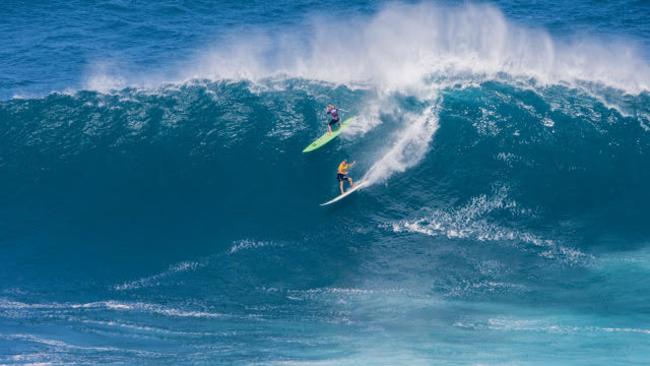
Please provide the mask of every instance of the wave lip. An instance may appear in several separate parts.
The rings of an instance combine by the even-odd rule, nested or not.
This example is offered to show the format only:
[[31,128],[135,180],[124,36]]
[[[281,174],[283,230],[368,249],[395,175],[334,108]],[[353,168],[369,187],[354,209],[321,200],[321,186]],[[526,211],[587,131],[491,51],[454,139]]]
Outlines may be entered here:
[[481,81],[495,79],[504,79],[504,75],[523,81],[532,80],[544,84],[569,84],[580,88],[596,84],[636,94],[650,90],[650,64],[638,45],[630,40],[608,40],[585,36],[552,37],[547,31],[523,26],[512,22],[496,7],[485,4],[466,4],[462,6],[441,6],[425,2],[417,4],[395,4],[386,6],[370,16],[354,16],[345,20],[322,19],[316,16],[305,24],[271,34],[265,29],[230,34],[196,52],[194,57],[177,69],[137,76],[109,67],[110,61],[101,61],[91,68],[84,87],[91,90],[108,91],[129,86],[154,88],[169,83],[176,84],[198,79],[223,80],[307,79],[318,80],[355,87],[363,86],[385,90],[412,92],[426,87],[432,79],[465,80]]

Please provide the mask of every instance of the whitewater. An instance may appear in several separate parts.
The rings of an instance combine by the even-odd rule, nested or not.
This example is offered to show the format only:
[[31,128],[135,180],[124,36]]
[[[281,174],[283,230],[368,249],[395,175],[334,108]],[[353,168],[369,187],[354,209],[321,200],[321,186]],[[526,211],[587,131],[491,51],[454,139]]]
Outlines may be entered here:
[[[3,4],[1,29],[10,39],[0,50],[0,326],[0,364],[446,365],[644,365],[650,361],[650,286],[644,280],[650,272],[650,38],[649,5],[644,2],[451,2],[345,2],[207,3],[202,1],[142,3],[109,0],[96,3]],[[318,151],[304,155],[301,150],[325,130],[323,110],[331,102],[359,117],[341,136]],[[370,185],[327,209],[318,205],[337,194],[336,167],[343,158],[357,162],[350,175]]]

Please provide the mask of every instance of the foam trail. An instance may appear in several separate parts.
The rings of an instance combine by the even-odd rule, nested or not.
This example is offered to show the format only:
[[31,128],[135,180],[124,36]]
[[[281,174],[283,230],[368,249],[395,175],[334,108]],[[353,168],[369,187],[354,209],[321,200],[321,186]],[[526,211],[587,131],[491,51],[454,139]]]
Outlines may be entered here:
[[248,239],[238,240],[238,241],[234,242],[232,246],[228,252],[231,255],[243,250],[253,249],[277,245],[268,241],[260,241]]
[[375,162],[364,176],[363,179],[372,184],[384,181],[395,173],[402,172],[418,163],[423,158],[427,151],[431,140],[439,126],[439,122],[434,105],[425,110],[425,112],[417,116],[406,116],[408,123],[406,127],[398,133],[396,140],[388,150]]
[[185,261],[169,266],[167,270],[163,272],[132,281],[125,282],[112,287],[116,290],[121,291],[138,289],[146,287],[156,286],[160,284],[161,281],[175,274],[189,271],[193,271],[203,266],[201,263],[188,261]]

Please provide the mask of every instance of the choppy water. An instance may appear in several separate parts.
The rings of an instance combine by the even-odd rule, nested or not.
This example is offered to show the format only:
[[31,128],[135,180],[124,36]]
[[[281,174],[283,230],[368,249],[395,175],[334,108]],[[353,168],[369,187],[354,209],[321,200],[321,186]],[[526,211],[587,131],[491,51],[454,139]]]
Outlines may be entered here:
[[[240,3],[104,1],[87,4],[83,2],[3,3],[0,29],[7,37],[0,52],[0,364],[471,365],[644,365],[650,363],[650,223],[650,58],[649,2],[510,2],[482,3],[267,2]],[[300,151],[324,130],[322,110],[331,101],[362,118],[323,150],[305,155]],[[350,175],[371,180],[371,186],[328,209],[317,206],[337,193],[335,168],[342,158],[358,161]]]

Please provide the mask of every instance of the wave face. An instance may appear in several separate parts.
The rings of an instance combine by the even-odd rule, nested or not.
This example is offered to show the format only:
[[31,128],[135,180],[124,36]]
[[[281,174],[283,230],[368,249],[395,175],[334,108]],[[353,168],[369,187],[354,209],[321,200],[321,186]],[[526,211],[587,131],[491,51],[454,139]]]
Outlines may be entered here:
[[[546,6],[513,4],[448,6],[426,3],[389,5],[337,4],[332,21],[318,5],[292,4],[246,9],[226,6],[215,24],[198,15],[210,9],[206,4],[170,5],[164,2],[151,10],[160,17],[153,33],[124,22],[122,31],[145,43],[163,35],[172,28],[181,39],[192,33],[174,20],[194,18],[201,33],[212,24],[221,36],[174,62],[150,63],[148,71],[97,57],[63,89],[56,73],[38,88],[22,90],[15,81],[30,74],[23,68],[4,81],[0,112],[0,364],[330,364],[334,365],[383,364],[644,364],[650,351],[650,287],[645,280],[650,270],[650,190],[650,67],[645,46],[650,25],[626,12],[616,20],[593,22],[601,8],[574,27],[594,31],[608,25],[612,34],[562,36],[576,18],[569,13],[550,28]],[[329,146],[306,156],[300,151],[323,131],[323,106],[332,101],[361,118]],[[337,194],[336,167],[343,158],[357,161],[351,177],[369,179],[371,186],[326,209],[317,206]],[[107,2],[103,9],[115,23],[139,14],[120,2]],[[305,16],[298,22],[279,15]],[[583,2],[584,13],[593,8],[592,2]],[[242,34],[242,23],[256,29]],[[73,29],[92,26],[86,19]],[[38,94],[49,87],[61,92]],[[529,24],[522,12],[538,20]],[[637,14],[648,6],[639,2]]]

